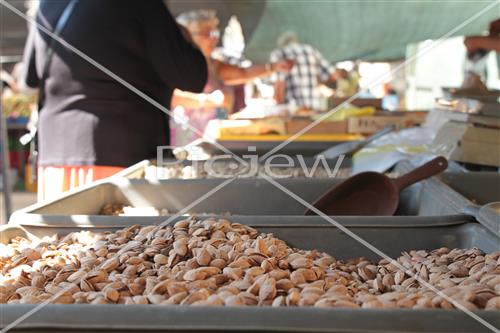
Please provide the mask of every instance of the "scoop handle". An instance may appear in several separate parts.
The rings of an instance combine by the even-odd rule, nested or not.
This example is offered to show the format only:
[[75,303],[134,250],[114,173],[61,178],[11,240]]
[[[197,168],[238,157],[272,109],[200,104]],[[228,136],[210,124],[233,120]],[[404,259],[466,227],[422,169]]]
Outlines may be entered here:
[[480,206],[472,204],[471,205],[467,205],[463,207],[462,208],[462,213],[475,217],[477,220],[479,216],[479,214]]
[[439,156],[421,166],[416,168],[408,173],[394,180],[395,184],[399,191],[417,182],[435,175],[440,173],[445,170],[448,166],[447,159],[442,156]]

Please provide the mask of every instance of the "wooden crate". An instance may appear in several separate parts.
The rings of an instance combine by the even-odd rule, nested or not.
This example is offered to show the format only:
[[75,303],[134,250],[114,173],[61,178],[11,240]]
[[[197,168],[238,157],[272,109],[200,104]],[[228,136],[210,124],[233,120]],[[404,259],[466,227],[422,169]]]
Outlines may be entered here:
[[[377,109],[381,109],[382,107],[382,99],[376,98],[356,98],[351,101],[348,103],[358,107],[371,106],[376,108]],[[347,100],[349,98],[332,97],[329,102],[329,108],[333,108],[341,104]]]
[[215,138],[223,136],[240,135],[254,135],[275,134],[286,135],[285,122],[282,118],[263,118],[265,119],[247,120],[224,120],[214,119],[209,122],[205,130],[208,135]]
[[[324,121],[317,124],[313,127],[308,130],[305,134],[342,134],[347,133],[347,121]],[[287,134],[293,134],[297,133],[313,123],[314,121],[307,118],[292,118],[286,122],[286,130]]]
[[469,123],[450,121],[442,126],[435,138],[434,144],[439,145],[445,145],[454,147],[450,158],[456,161],[481,165],[500,167],[500,129],[479,127]]
[[438,109],[438,112],[447,119],[451,121],[461,122],[466,123],[475,124],[486,127],[495,128],[500,128],[500,117],[496,116],[490,116],[474,114],[453,111],[447,110],[442,110]]
[[371,134],[381,130],[386,127],[393,124],[399,129],[411,127],[424,123],[427,112],[406,112],[402,112],[394,113],[390,112],[378,113],[372,116],[352,117],[347,120],[347,133]]

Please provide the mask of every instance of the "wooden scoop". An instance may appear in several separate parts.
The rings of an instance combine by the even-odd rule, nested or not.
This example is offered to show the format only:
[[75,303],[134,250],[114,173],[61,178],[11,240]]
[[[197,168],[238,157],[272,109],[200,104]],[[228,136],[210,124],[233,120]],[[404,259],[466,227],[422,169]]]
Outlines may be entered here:
[[[389,216],[395,213],[399,203],[399,195],[401,190],[417,182],[435,175],[447,169],[448,164],[445,158],[440,156],[404,175],[396,179],[392,179],[380,173],[372,172],[364,172],[351,177],[327,192],[315,202],[313,206],[327,215],[337,216],[348,215],[374,215]],[[309,209],[305,211],[305,215],[317,215]]]

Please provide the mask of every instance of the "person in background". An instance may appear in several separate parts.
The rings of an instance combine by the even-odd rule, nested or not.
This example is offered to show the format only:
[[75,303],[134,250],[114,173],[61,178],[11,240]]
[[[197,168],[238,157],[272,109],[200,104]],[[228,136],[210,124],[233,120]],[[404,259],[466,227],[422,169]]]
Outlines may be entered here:
[[336,81],[336,97],[349,97],[355,95],[359,90],[359,76],[356,70],[348,71],[344,69],[336,69],[334,73],[333,77]]
[[487,56],[490,51],[494,51],[497,52],[497,66],[499,61],[498,53],[500,52],[500,19],[497,20],[490,23],[488,36],[473,36],[465,37],[464,42],[467,51],[464,69],[464,79],[461,88],[468,89],[473,89],[486,91],[488,89],[486,85],[488,72],[487,69]]
[[[250,67],[253,63],[249,60],[244,57],[245,41],[241,24],[236,15],[232,15],[223,31],[220,45],[211,53],[211,58],[220,62],[244,68]],[[233,99],[232,108],[229,112],[231,114],[238,112],[246,106],[245,99],[245,88],[246,84],[237,85],[231,86]]]
[[335,79],[335,68],[324,58],[320,52],[308,44],[300,43],[296,35],[292,32],[286,32],[278,38],[278,48],[271,53],[270,58],[270,62],[276,62],[284,59],[293,60],[296,64],[289,73],[278,73],[272,80],[275,86],[275,97],[278,103],[292,104],[296,106],[300,109],[305,109],[316,110],[321,108],[320,94],[317,88],[323,82],[327,82]]
[[[251,66],[251,62],[243,57],[237,57],[230,55],[226,54],[223,47],[217,47],[212,53],[211,59],[222,63],[227,64],[241,68],[247,68]],[[228,111],[229,114],[231,114],[239,111],[245,107],[245,83],[236,85],[226,86],[225,89],[229,91],[229,94],[232,98],[232,105],[229,105],[230,109]]]
[[392,86],[390,83],[384,83],[383,86],[383,91],[384,95],[382,98],[382,109],[392,111],[396,111],[401,108],[400,107],[400,102],[399,97],[396,91]]
[[[24,80],[28,86],[39,88],[43,96],[38,132],[39,154],[38,188],[40,200],[54,198],[64,191],[111,175],[142,160],[156,158],[157,146],[169,145],[169,125],[167,115],[108,75],[65,47],[34,26],[30,32],[24,54],[26,69]],[[41,1],[37,16],[37,23],[52,31],[58,24],[63,13],[67,14],[70,3],[75,5],[60,34],[61,38],[160,104],[169,106],[173,90],[178,88],[186,91],[201,92],[207,80],[207,66],[205,58],[196,45],[189,40],[189,34],[177,23],[161,0],[135,1],[110,1],[93,0],[77,1],[71,0]],[[49,46],[53,51],[51,58],[47,56]],[[48,64],[46,74],[43,68]]]
[[1,68],[0,73],[1,86],[4,90],[1,92],[9,94],[18,92],[18,89],[16,81],[11,74],[10,74],[6,71],[2,69]]
[[500,19],[491,22],[489,26],[489,34],[486,36],[469,36],[464,39],[464,43],[467,49],[467,52],[469,57],[479,52],[484,52],[494,51],[500,54]]
[[172,104],[176,116],[173,120],[172,140],[174,145],[183,146],[200,137],[186,130],[185,126],[186,122],[203,131],[209,120],[216,118],[223,118],[233,107],[233,97],[231,86],[240,85],[256,78],[269,76],[277,72],[286,72],[292,68],[293,62],[285,59],[267,64],[259,64],[244,68],[214,59],[212,55],[218,44],[220,36],[218,19],[215,11],[202,9],[183,13],[177,17],[177,21],[188,29],[192,36],[193,40],[203,53],[208,64],[208,81],[202,93],[192,93],[183,91],[179,89],[175,91]]

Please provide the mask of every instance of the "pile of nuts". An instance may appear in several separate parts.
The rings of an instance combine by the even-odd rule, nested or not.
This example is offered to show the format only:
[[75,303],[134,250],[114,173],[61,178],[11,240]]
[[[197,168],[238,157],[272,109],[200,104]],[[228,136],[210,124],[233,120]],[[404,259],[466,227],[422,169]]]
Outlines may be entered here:
[[[135,207],[122,204],[111,203],[107,203],[100,210],[98,215],[115,216],[167,216],[171,213],[166,208],[159,209],[154,208],[156,207],[149,206]],[[197,213],[196,216],[207,215],[212,215],[227,216],[232,215],[228,212],[223,212],[219,213]]]
[[117,216],[164,216],[168,215],[168,210],[164,209],[159,210],[155,208],[150,206],[146,207],[134,207],[122,204],[108,203],[103,206],[98,215]]
[[49,300],[53,303],[130,304],[143,304],[211,306],[300,306],[366,308],[455,308],[451,302],[419,282],[426,281],[447,296],[469,309],[500,309],[500,252],[486,254],[477,249],[466,250],[442,248],[431,251],[411,251],[398,258],[397,262],[420,278],[411,277],[390,261],[383,259],[375,263],[363,258],[341,261],[319,251],[294,249],[270,234],[260,233],[251,227],[221,219],[208,218],[204,220],[189,219],[178,222],[172,226],[131,226],[115,232],[93,233],[88,231],[69,234],[61,239],[47,237],[34,242],[17,236],[9,245],[0,245],[0,303],[39,303]]
[[[250,178],[254,177],[253,172],[249,167],[234,161],[219,161],[212,163],[210,173],[206,172],[204,163],[200,162],[190,165],[176,164],[164,167],[150,166],[146,167],[145,174],[145,179],[195,179],[218,178],[228,178],[234,176],[241,178]],[[270,177],[277,176],[281,178],[333,178],[320,162],[316,169],[309,167],[307,171],[300,167],[270,167],[271,174],[267,173],[264,165],[259,165],[257,172],[261,172],[266,174]],[[351,168],[340,168],[335,175],[336,178],[348,178],[351,174]],[[334,167],[332,166],[330,172],[333,172]]]
[[105,204],[102,208],[99,214],[99,215],[118,216],[123,215],[124,213],[124,208],[127,207],[123,204]]

